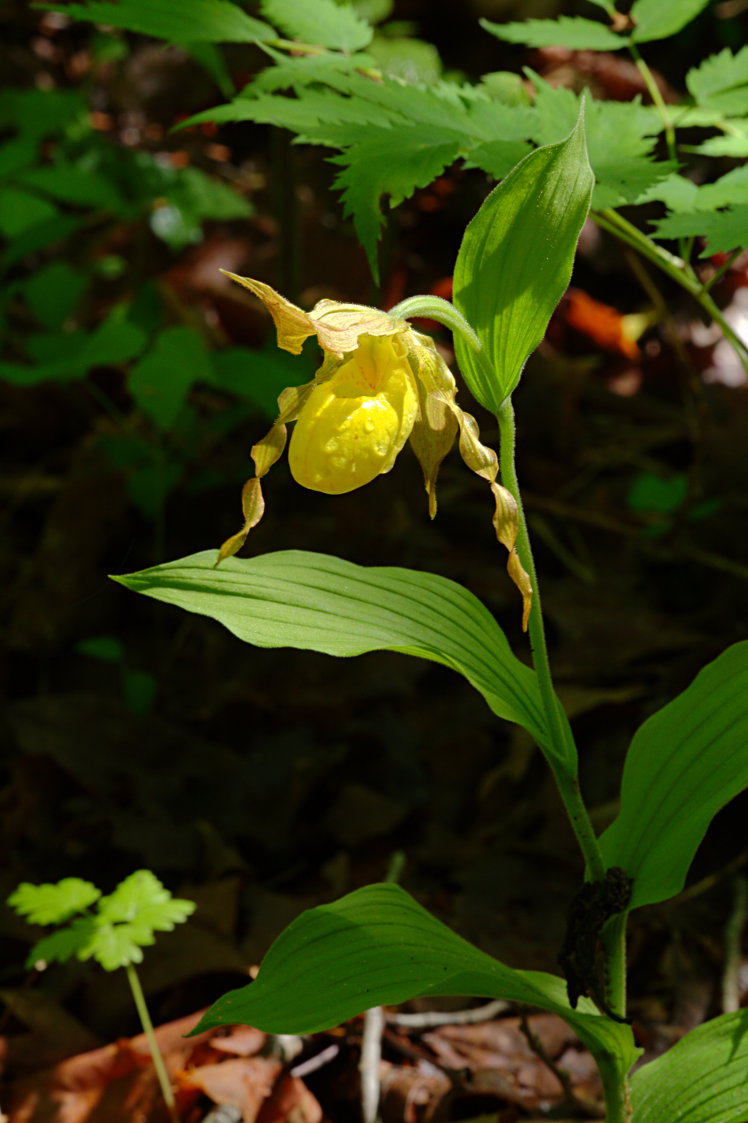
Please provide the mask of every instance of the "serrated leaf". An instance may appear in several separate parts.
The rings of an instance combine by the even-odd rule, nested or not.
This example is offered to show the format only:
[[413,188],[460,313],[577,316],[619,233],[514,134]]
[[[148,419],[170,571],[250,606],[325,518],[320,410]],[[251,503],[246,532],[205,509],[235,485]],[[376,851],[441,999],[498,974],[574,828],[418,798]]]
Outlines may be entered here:
[[152,946],[155,942],[153,930],[144,925],[132,924],[111,924],[99,922],[92,930],[90,939],[77,953],[77,958],[84,961],[93,958],[104,970],[113,971],[126,966],[142,962],[143,958],[142,946]]
[[74,957],[80,958],[90,944],[95,931],[95,919],[91,917],[77,917],[70,925],[57,931],[42,939],[33,947],[26,960],[26,967],[31,968],[41,961],[48,963],[58,962],[63,963]]
[[261,13],[286,35],[302,42],[348,52],[360,50],[369,44],[373,36],[373,29],[347,4],[339,4],[332,0],[314,0],[313,5],[306,0],[261,0]]
[[630,16],[635,25],[631,37],[632,42],[646,42],[665,38],[674,35],[689,23],[709,4],[710,0],[635,0],[630,11]]
[[495,23],[483,18],[479,22],[484,29],[498,38],[508,42],[517,43],[536,48],[555,46],[578,50],[616,51],[626,46],[626,39],[601,22],[580,17],[561,16],[556,19],[530,19],[518,22]]
[[465,167],[478,167],[497,179],[503,179],[531,151],[531,147],[527,142],[506,140],[495,140],[474,146],[470,149],[469,156],[465,158]]
[[120,883],[111,895],[101,899],[97,915],[109,923],[125,922],[139,931],[151,930],[168,931],[186,919],[195,909],[195,902],[173,898],[170,892],[151,871],[141,870],[135,872]]
[[735,54],[727,47],[720,52],[704,59],[698,67],[693,68],[687,72],[685,82],[688,90],[699,105],[711,105],[714,99],[738,87],[748,85],[748,45],[743,47]]
[[242,640],[263,647],[293,647],[347,657],[377,650],[392,650],[436,661],[461,673],[483,696],[496,715],[525,726],[547,751],[549,744],[535,674],[514,656],[502,631],[480,601],[458,584],[433,574],[388,567],[362,567],[328,555],[297,551],[281,551],[249,559],[228,558],[215,570],[216,551],[208,551],[115,579],[130,589],[219,621]]
[[748,785],[748,641],[733,645],[700,672],[686,691],[651,717],[637,731],[628,750],[622,775],[620,813],[599,841],[607,867],[620,865],[634,880],[631,902],[633,908],[667,899],[682,890],[692,858],[714,814]]
[[344,155],[333,158],[333,162],[347,165],[336,177],[335,185],[342,193],[345,215],[352,216],[358,237],[367,254],[373,277],[378,283],[377,243],[384,218],[379,203],[383,195],[389,196],[389,206],[394,207],[420,187],[428,185],[457,157],[461,144],[460,137],[446,135],[445,130],[419,125],[380,130],[378,134],[348,148]]
[[748,1010],[741,1010],[718,1017],[693,1029],[665,1053],[637,1070],[631,1078],[630,1092],[635,1123],[724,1123],[740,1123],[748,1117],[748,1085],[745,1078],[748,1065]]
[[704,184],[700,186],[695,197],[693,210],[715,210],[722,207],[735,207],[748,202],[748,164],[734,168],[712,183]]
[[424,910],[411,896],[394,884],[379,884],[362,888],[333,903],[303,913],[277,939],[264,958],[256,982],[227,994],[212,1006],[193,1032],[224,1024],[247,1023],[272,1033],[309,1033],[335,1026],[373,1005],[395,1005],[411,997],[461,995],[505,998],[556,1012],[570,1024],[598,1059],[604,1078],[621,1081],[636,1056],[631,1029],[598,1014],[589,1000],[581,999],[577,1012],[570,1009],[562,980],[543,972],[514,970],[472,946]]
[[718,157],[741,158],[748,157],[748,120],[729,122],[730,128],[734,130],[734,134],[710,138],[694,149],[696,153],[712,157]]
[[23,883],[8,897],[7,904],[31,923],[42,925],[62,924],[76,914],[82,912],[99,899],[101,895],[100,890],[90,882],[77,878],[65,878],[58,882],[35,885],[28,883]]
[[238,5],[226,0],[165,0],[121,0],[116,4],[97,2],[38,5],[63,13],[72,19],[86,20],[179,43],[194,42],[261,42],[277,38],[276,33],[269,25],[247,15]]
[[657,236],[668,239],[694,236],[704,238],[706,245],[700,256],[707,257],[717,253],[729,253],[734,250],[748,245],[748,202],[716,212],[696,211],[669,215],[655,224]]
[[460,368],[474,398],[495,413],[518,383],[525,361],[542,339],[552,313],[568,285],[577,241],[588,210],[593,181],[585,146],[582,114],[567,140],[536,150],[520,163],[488,197],[465,232],[454,269],[454,303],[479,336],[487,361],[483,363],[458,336],[455,341]]
[[693,209],[699,190],[698,186],[692,181],[680,175],[671,173],[647,189],[636,201],[638,204],[656,201],[664,202],[670,211],[687,211]]

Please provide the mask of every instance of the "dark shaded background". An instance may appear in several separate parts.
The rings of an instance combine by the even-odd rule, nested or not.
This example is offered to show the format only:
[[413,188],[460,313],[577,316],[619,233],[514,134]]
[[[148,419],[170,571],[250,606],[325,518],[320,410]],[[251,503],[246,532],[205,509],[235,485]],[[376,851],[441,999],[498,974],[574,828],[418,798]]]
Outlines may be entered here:
[[[496,722],[477,693],[445,669],[391,654],[347,660],[245,647],[216,624],[133,596],[105,577],[216,546],[239,526],[239,487],[250,471],[249,448],[270,424],[256,394],[199,383],[174,430],[161,433],[128,394],[125,363],[94,368],[85,380],[22,386],[0,381],[3,474],[0,596],[4,621],[0,897],[21,882],[84,876],[106,890],[144,865],[200,907],[194,919],[147,954],[143,978],[158,1020],[191,1012],[224,992],[300,909],[383,876],[395,851],[406,853],[405,886],[464,935],[513,965],[554,970],[568,903],[582,877],[581,865],[541,758],[522,730]],[[715,362],[712,346],[694,343],[695,309],[655,276],[668,316],[649,324],[634,355],[574,323],[564,302],[517,392],[519,466],[540,572],[554,671],[579,739],[585,791],[600,829],[613,817],[621,762],[634,728],[727,645],[745,637],[748,393],[702,377]],[[490,186],[482,174],[452,170],[393,213],[385,240],[383,290],[373,291],[364,259],[331,189],[334,172],[322,151],[289,146],[287,135],[252,126],[168,132],[179,119],[222,100],[210,76],[182,51],[126,34],[109,60],[93,30],[11,3],[0,13],[1,68],[9,88],[81,89],[95,115],[96,142],[154,154],[171,166],[197,166],[249,197],[255,213],[241,222],[202,221],[199,242],[174,248],[154,235],[148,215],[122,222],[95,214],[81,230],[6,264],[6,354],[17,362],[27,337],[41,330],[12,288],[53,260],[73,261],[94,278],[72,321],[90,332],[119,301],[151,333],[179,323],[200,331],[211,353],[252,347],[242,378],[276,381],[269,317],[216,272],[220,266],[267,281],[308,308],[320,296],[387,305],[413,292],[444,291],[462,231]],[[266,482],[267,515],[248,543],[249,554],[290,547],[333,552],[360,563],[413,566],[457,578],[486,602],[525,659],[518,601],[491,530],[487,489],[453,455],[442,469],[439,518],[429,524],[417,463],[405,452],[390,475],[351,495],[333,499],[299,490],[280,463]],[[727,865],[744,847],[739,804],[719,815],[694,866],[693,880],[711,879],[688,899],[635,915],[632,942],[634,1008],[641,1018],[699,1019],[715,1009],[723,923],[732,905]],[[437,46],[447,67],[469,75],[523,65],[607,92],[584,58],[510,49],[477,30],[476,15],[503,18],[493,6],[398,2],[395,15]],[[135,1029],[124,986],[75,964],[33,983],[104,1039]],[[622,251],[590,224],[583,235],[573,286],[624,314],[649,312],[651,299]],[[676,90],[687,67],[735,38],[737,21],[722,19],[717,5],[673,43],[654,46],[650,58]],[[31,933],[5,909],[0,915],[3,997],[20,985]],[[251,48],[224,52],[238,85],[263,63]],[[725,306],[748,280],[744,261],[721,284],[716,297]],[[312,346],[291,370],[288,381],[308,378],[316,360]],[[123,436],[147,449],[144,462],[122,461]],[[495,422],[476,409],[486,442],[496,444]],[[96,270],[112,255],[125,264],[116,277]]]

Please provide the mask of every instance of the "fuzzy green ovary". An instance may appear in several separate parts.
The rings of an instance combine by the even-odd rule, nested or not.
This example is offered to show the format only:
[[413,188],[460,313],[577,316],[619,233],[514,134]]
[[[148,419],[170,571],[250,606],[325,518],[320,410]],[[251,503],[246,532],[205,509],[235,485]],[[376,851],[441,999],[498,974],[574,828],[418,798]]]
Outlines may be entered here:
[[330,494],[343,494],[371,482],[376,476],[389,471],[411,432],[418,412],[417,396],[404,345],[398,338],[361,336],[357,350],[340,367],[333,376],[315,387],[301,410],[289,447],[289,463],[294,480],[306,488]]

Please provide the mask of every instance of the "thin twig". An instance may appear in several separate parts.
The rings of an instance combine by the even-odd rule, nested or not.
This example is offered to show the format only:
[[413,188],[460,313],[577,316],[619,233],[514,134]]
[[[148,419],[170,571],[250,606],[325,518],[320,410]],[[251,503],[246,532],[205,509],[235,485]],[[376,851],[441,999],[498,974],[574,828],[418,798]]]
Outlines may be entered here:
[[390,1024],[416,1029],[425,1029],[448,1025],[458,1025],[477,1024],[490,1020],[508,1009],[509,1003],[504,1000],[498,999],[481,1006],[452,1012],[442,1011],[430,1011],[418,1013],[389,1013],[385,1015],[386,1021]]
[[531,1049],[553,1074],[563,1089],[564,1097],[563,1107],[579,1111],[591,1118],[599,1118],[598,1106],[581,1099],[577,1096],[573,1088],[569,1074],[558,1066],[548,1053],[540,1039],[530,1027],[526,1009],[522,1008],[520,1012],[520,1025]]
[[382,1048],[382,1036],[384,1029],[384,1010],[378,1005],[367,1010],[365,1015],[359,1067],[361,1086],[361,1106],[363,1123],[375,1123],[378,1117],[380,1094],[380,1067]]
[[733,907],[725,929],[724,937],[725,959],[722,980],[722,1008],[724,1013],[736,1012],[740,1007],[740,971],[742,955],[742,937],[748,915],[748,881],[744,875],[736,875],[733,879]]

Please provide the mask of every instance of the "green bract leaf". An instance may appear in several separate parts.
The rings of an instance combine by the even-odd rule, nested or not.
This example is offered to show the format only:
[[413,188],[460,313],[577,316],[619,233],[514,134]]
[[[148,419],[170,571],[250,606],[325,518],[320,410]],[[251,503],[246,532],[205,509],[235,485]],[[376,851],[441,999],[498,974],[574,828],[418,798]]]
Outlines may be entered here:
[[526,359],[542,339],[552,313],[568,285],[577,241],[589,207],[594,178],[586,154],[582,114],[566,141],[537,150],[524,159],[488,197],[465,232],[454,270],[454,303],[478,334],[485,359],[483,363],[463,341],[455,340],[460,368],[471,392],[482,405],[495,412],[518,383]]
[[372,28],[347,4],[339,4],[332,0],[314,0],[313,5],[307,0],[262,0],[261,13],[286,35],[302,42],[345,51],[356,51],[368,45],[373,35]]
[[740,1123],[748,1117],[748,1084],[745,1079],[748,1066],[748,1010],[743,1009],[717,1018],[694,1029],[663,1055],[640,1068],[631,1078],[631,1095],[634,1123],[723,1123]]
[[37,885],[22,882],[8,898],[7,903],[15,912],[24,917],[31,923],[43,925],[63,923],[76,914],[82,912],[99,899],[101,893],[92,883],[76,878],[66,878],[56,883],[48,883]]
[[635,25],[631,38],[632,42],[645,42],[665,38],[675,34],[690,22],[706,7],[710,0],[635,0],[629,14]]
[[495,714],[526,727],[542,747],[549,748],[535,674],[513,655],[505,636],[485,607],[461,585],[433,574],[391,567],[363,567],[328,555],[298,551],[281,551],[250,559],[229,558],[215,570],[216,551],[207,551],[116,579],[126,587],[190,611],[218,620],[241,639],[262,647],[293,647],[347,657],[377,650],[391,650],[427,658],[460,672],[480,691]]
[[578,50],[614,51],[625,47],[627,40],[600,22],[579,17],[561,16],[557,19],[530,19],[520,22],[494,23],[485,19],[479,21],[484,29],[502,40],[535,48],[555,46]]
[[237,5],[227,0],[163,0],[120,0],[117,4],[102,2],[44,5],[39,6],[62,12],[72,19],[82,19],[179,43],[194,42],[249,42],[276,39],[276,32],[265,23],[250,17]]
[[272,1033],[309,1033],[329,1028],[375,1005],[395,1005],[413,997],[459,995],[503,998],[556,1012],[567,1021],[596,1056],[604,1076],[621,1079],[636,1058],[631,1029],[600,1015],[588,999],[581,999],[575,1012],[568,1005],[564,981],[547,973],[512,969],[473,947],[422,908],[410,895],[394,884],[377,884],[360,889],[333,903],[304,912],[277,939],[264,958],[256,981],[217,1000],[193,1032],[223,1024],[246,1023]]
[[665,900],[682,890],[691,860],[714,814],[748,784],[748,640],[731,647],[701,671],[686,691],[647,720],[637,731],[628,751],[623,771],[620,812],[600,840],[606,866],[621,866],[634,880],[631,908]]

